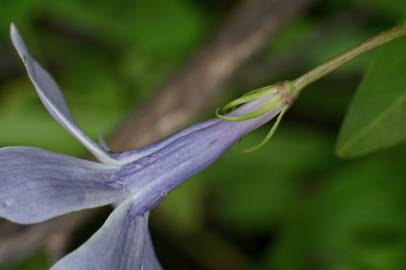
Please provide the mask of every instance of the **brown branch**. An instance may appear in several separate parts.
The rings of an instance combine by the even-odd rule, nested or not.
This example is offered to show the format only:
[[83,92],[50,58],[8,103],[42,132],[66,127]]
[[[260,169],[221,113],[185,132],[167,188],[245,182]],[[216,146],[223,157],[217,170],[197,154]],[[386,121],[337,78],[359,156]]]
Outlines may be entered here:
[[348,9],[329,18],[318,25],[316,29],[312,30],[310,34],[290,48],[281,52],[269,54],[260,57],[255,57],[246,64],[236,80],[232,83],[238,85],[239,89],[249,89],[258,85],[263,85],[281,78],[286,79],[291,79],[282,77],[288,73],[298,73],[297,75],[314,66],[304,66],[302,65],[309,62],[309,47],[315,52],[325,44],[331,43],[339,34],[342,29],[355,28],[361,28],[367,25],[368,18],[366,14],[358,9]]
[[233,73],[262,48],[271,37],[288,21],[310,4],[314,0],[246,0],[233,10],[229,19],[213,39],[205,46],[178,72],[165,84],[149,102],[131,112],[112,135],[109,141],[111,148],[117,150],[126,150],[147,144],[156,139],[168,135],[186,123],[207,104],[213,101],[221,88],[230,78]]
[[[315,0],[247,0],[241,2],[231,13],[229,18],[213,39],[196,53],[194,57],[184,66],[144,105],[130,113],[108,140],[110,147],[115,150],[127,150],[145,144],[167,135],[190,121],[193,116],[203,109],[205,105],[213,101],[222,87],[239,67],[261,49],[271,37],[275,35],[282,26]],[[41,247],[47,247],[53,250],[54,257],[59,256],[74,230],[92,215],[92,211],[81,211],[53,219],[43,223],[25,227],[21,226],[15,227],[14,232],[0,238],[0,264],[21,259]]]

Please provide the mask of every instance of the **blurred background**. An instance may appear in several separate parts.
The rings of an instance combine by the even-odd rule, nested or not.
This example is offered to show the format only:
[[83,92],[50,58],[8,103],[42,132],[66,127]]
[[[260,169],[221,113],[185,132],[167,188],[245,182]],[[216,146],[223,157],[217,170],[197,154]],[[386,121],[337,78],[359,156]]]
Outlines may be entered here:
[[[112,134],[130,112],[149,105],[170,82],[179,100],[191,92],[199,105],[190,109],[185,99],[182,122],[168,123],[171,131],[213,116],[216,108],[247,91],[280,80],[291,79],[406,17],[406,0],[376,0],[262,1],[262,5],[277,2],[259,16],[255,14],[261,1],[203,0],[122,0],[118,1],[40,0],[0,0],[0,146],[22,145],[39,147],[76,156],[86,156],[84,149],[48,115],[40,103],[9,40],[8,30],[11,20],[17,24],[37,60],[45,66],[61,85],[73,115],[81,127],[93,137]],[[406,269],[406,144],[353,160],[341,160],[335,156],[335,141],[347,107],[364,73],[373,53],[360,58],[306,89],[288,113],[271,142],[255,153],[241,154],[242,150],[257,143],[264,137],[270,126],[265,127],[249,135],[212,166],[178,188],[152,212],[150,225],[157,254],[165,269],[225,270],[230,269],[330,269],[335,270],[370,269]],[[46,269],[56,260],[82,243],[99,228],[111,210],[109,206],[82,214],[63,217],[65,221],[21,227],[0,219],[0,270],[27,270]],[[260,45],[238,50],[239,43],[245,45],[244,33],[259,31],[255,18],[268,18],[267,24],[276,28],[265,32]],[[187,75],[205,73],[204,64],[212,74],[203,81],[192,80],[190,89],[176,88]],[[223,57],[229,59],[231,67],[227,72],[215,71],[210,62]],[[138,133],[152,129],[157,122],[148,122]],[[243,32],[242,38],[227,43],[229,37]],[[222,82],[209,86],[203,86],[212,80]],[[210,89],[210,95],[200,96],[205,90]],[[194,94],[194,86],[203,88]],[[243,54],[242,61],[232,61]],[[221,52],[214,56],[209,54],[214,51]],[[116,140],[116,145],[127,145]]]

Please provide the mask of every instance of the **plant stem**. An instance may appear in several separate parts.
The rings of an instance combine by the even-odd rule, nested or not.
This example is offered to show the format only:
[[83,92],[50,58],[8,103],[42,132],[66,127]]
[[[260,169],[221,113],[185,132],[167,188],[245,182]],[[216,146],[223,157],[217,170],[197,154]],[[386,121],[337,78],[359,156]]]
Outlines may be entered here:
[[311,83],[323,77],[339,67],[360,55],[366,52],[382,45],[392,40],[402,36],[406,35],[406,25],[402,25],[388,30],[381,33],[371,38],[362,44],[344,53],[321,65],[306,73],[298,78],[292,82],[293,88],[297,94],[304,88]]

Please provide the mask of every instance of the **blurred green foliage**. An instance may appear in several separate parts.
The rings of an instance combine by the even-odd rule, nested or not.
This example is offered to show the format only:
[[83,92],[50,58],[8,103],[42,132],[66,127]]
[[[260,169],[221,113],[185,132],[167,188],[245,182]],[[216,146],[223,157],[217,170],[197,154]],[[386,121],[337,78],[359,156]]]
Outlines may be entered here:
[[[175,190],[152,214],[152,232],[158,255],[166,269],[211,269],[199,263],[209,254],[228,247],[248,262],[252,269],[313,269],[351,270],[364,269],[388,270],[406,269],[406,173],[404,169],[406,150],[403,145],[352,161],[343,161],[334,156],[334,146],[338,130],[350,100],[372,55],[367,55],[305,90],[285,118],[271,143],[251,154],[241,154],[240,151],[261,141],[269,126],[248,136],[211,167]],[[7,33],[10,20],[16,22],[37,59],[50,71],[62,87],[72,112],[81,127],[94,138],[100,133],[107,134],[134,104],[139,104],[152,95],[154,90],[214,32],[235,1],[172,0],[92,1],[0,0],[0,61],[8,65],[0,70],[0,146],[17,145],[32,145],[68,154],[81,155],[85,152],[43,109],[11,48]],[[406,1],[327,0],[317,2],[312,9],[286,26],[260,56],[241,69],[240,76],[227,86],[228,90],[218,105],[246,91],[277,80],[293,78],[371,35],[395,24],[406,16]],[[17,265],[0,268],[10,270],[24,270],[45,269],[49,259],[44,252],[39,252]],[[172,233],[193,240],[209,231],[218,241],[198,249],[199,241],[193,241],[185,248],[200,251],[192,257],[184,250],[183,243],[166,235]],[[275,58],[288,61],[280,66],[271,66]],[[197,117],[201,119],[214,116],[212,111]],[[273,67],[274,73],[270,74],[264,67]],[[233,259],[224,253],[224,260]],[[298,55],[292,61],[289,55]]]
[[22,269],[39,270],[47,269],[48,266],[49,268],[49,264],[47,256],[45,252],[36,252],[31,256],[27,259],[21,262],[17,263],[13,266],[9,267],[7,267],[7,270],[18,270]]

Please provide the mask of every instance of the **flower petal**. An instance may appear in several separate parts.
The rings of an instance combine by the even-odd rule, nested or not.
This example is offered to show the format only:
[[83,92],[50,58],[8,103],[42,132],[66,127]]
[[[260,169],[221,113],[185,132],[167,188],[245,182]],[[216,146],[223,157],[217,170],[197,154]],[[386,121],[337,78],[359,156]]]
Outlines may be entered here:
[[128,189],[133,192],[132,198],[139,205],[143,207],[144,211],[149,211],[172,190],[181,183],[210,165],[215,161],[237,141],[244,135],[273,118],[281,110],[277,109],[262,116],[255,119],[239,122],[219,120],[214,122],[205,122],[201,124],[212,123],[204,127],[196,129],[190,132],[182,131],[185,132],[183,136],[175,135],[170,137],[156,145],[150,146],[154,151],[143,156],[124,165],[117,171],[113,174],[112,179],[118,179],[127,184]]
[[223,120],[220,119],[211,119],[206,121],[192,125],[173,134],[155,142],[145,146],[137,149],[124,152],[120,152],[112,153],[112,156],[117,159],[126,163],[136,160],[153,153],[158,151],[177,140],[190,134],[198,131],[206,129],[217,124]]
[[78,127],[70,113],[60,89],[52,78],[30,54],[22,38],[14,24],[11,24],[10,33],[13,44],[25,66],[29,77],[33,84],[42,102],[50,114],[82,144],[86,148],[101,161],[105,163],[111,163],[116,164],[119,162],[109,156],[107,152],[102,149],[99,145],[92,140]]
[[147,233],[145,237],[144,248],[143,262],[142,266],[142,270],[163,270],[163,269],[158,260],[155,253],[152,242],[149,230],[147,230]]
[[0,149],[0,216],[15,222],[25,224],[38,222],[73,211],[105,205],[129,195],[124,186],[117,181],[112,181],[111,176],[118,168],[111,166],[54,153],[31,147],[7,147]]
[[[140,214],[130,198],[125,201],[114,210],[105,223],[89,240],[77,249],[63,258],[52,267],[51,270],[111,270],[138,270],[142,269],[144,248],[144,243],[147,231],[147,225],[148,213]],[[152,268],[144,268],[148,270]]]
[[186,140],[190,137],[200,133],[204,133],[207,131],[214,130],[219,126],[224,126],[223,136],[226,140],[227,134],[227,130],[226,126],[231,126],[231,131],[241,137],[247,133],[271,120],[274,117],[282,110],[285,105],[280,99],[275,90],[257,100],[251,101],[243,105],[225,116],[230,117],[237,117],[254,112],[264,106],[264,104],[274,102],[275,108],[262,114],[255,118],[243,121],[239,123],[230,123],[230,121],[225,121],[219,118],[212,119],[190,126],[156,142],[134,150],[118,153],[112,153],[113,157],[125,163],[129,163],[160,151],[171,144],[176,143],[175,141]]

